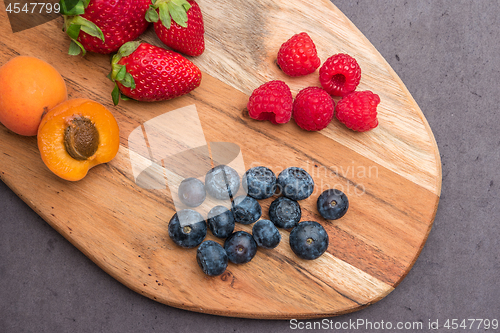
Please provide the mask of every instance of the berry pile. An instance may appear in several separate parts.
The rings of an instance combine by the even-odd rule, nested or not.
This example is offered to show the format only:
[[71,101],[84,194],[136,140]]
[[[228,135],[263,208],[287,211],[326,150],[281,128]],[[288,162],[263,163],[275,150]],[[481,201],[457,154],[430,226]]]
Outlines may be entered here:
[[[188,93],[199,86],[201,82],[201,70],[185,56],[197,57],[205,51],[204,33],[205,33],[202,11],[196,1],[192,0],[127,0],[115,1],[93,0],[60,0],[61,12],[64,18],[64,25],[63,29],[71,40],[68,54],[74,55],[84,54],[88,51],[104,54],[116,53],[112,59],[112,68],[108,76],[115,84],[111,95],[115,106],[121,98],[125,100],[131,99],[150,102],[171,99]],[[168,49],[137,40],[147,29],[151,22],[154,26],[154,30],[157,36]]]
[[[198,212],[190,208],[178,211],[171,219],[168,226],[169,235],[173,242],[184,248],[197,248],[196,260],[202,271],[209,276],[222,275],[229,263],[242,264],[250,262],[255,256],[259,248],[266,249],[274,249],[281,243],[280,229],[290,231],[289,246],[300,259],[313,260],[322,255],[328,248],[329,240],[327,232],[320,223],[313,221],[300,221],[302,213],[299,201],[306,199],[312,195],[314,188],[314,181],[306,170],[296,167],[290,167],[282,171],[277,178],[272,170],[263,166],[254,167],[246,171],[241,180],[246,195],[233,196],[238,192],[240,185],[239,175],[233,168],[223,165],[212,169],[205,175],[205,183],[197,179],[188,178],[181,183],[178,194],[181,201],[192,208],[202,204],[207,194],[217,200],[231,200],[231,209],[219,204],[209,211],[206,219]],[[347,212],[348,200],[343,192],[336,190],[326,190],[317,199],[318,212],[326,219],[336,219],[341,217]],[[274,195],[278,196],[271,202],[268,213],[269,219],[262,218],[262,208],[258,200],[269,199]],[[234,230],[237,225],[253,225],[251,233],[241,230]],[[209,230],[218,239],[224,240],[223,244],[210,240],[205,240]]]
[[[377,106],[380,102],[379,96],[369,91],[355,91],[361,80],[361,69],[356,59],[347,54],[341,53],[332,55],[321,65],[314,42],[307,33],[302,32],[293,36],[280,46],[277,56],[277,65],[287,76],[296,77],[307,75],[313,73],[319,68],[318,83],[322,86],[307,87],[299,91],[294,100],[292,97],[290,88],[282,80],[274,80],[265,83],[253,91],[246,106],[250,117],[257,120],[268,120],[275,124],[285,124],[293,117],[297,125],[301,128],[308,131],[319,131],[327,127],[334,117],[353,131],[364,132],[372,129],[378,126],[377,113]],[[336,107],[333,95],[341,98]]]

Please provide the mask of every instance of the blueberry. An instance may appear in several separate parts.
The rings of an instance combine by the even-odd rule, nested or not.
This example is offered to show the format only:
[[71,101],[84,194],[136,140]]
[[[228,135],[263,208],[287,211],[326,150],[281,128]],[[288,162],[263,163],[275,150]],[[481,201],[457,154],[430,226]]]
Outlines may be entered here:
[[235,198],[233,202],[233,207],[232,209],[234,216],[235,221],[245,225],[254,223],[260,218],[262,214],[262,210],[260,205],[257,200],[249,196],[245,195],[242,195]]
[[209,228],[214,236],[221,238],[225,238],[229,236],[233,231],[235,226],[235,222],[234,217],[232,211],[227,208],[223,206],[215,206],[209,211],[207,220]]
[[180,184],[178,190],[178,195],[181,202],[187,206],[192,207],[196,207],[202,204],[206,197],[206,193],[205,188],[203,182],[198,179],[194,178],[185,178]]
[[275,225],[269,220],[258,220],[254,225],[252,229],[252,235],[258,246],[268,249],[272,249],[279,245],[281,239],[281,235],[279,231]]
[[258,166],[250,169],[243,175],[242,180],[242,185],[247,194],[252,197],[259,200],[264,199],[271,197],[275,193],[276,189],[276,177],[274,173],[269,168],[262,166]]
[[236,264],[241,264],[249,262],[255,255],[257,251],[257,245],[252,235],[244,231],[236,231],[227,238],[224,243],[224,248],[230,261]]
[[198,248],[196,256],[197,262],[200,267],[204,273],[210,276],[216,276],[220,275],[224,272],[227,267],[228,263],[228,257],[225,250],[221,245],[216,242],[211,240],[204,241]]
[[217,199],[221,200],[225,200],[229,199],[236,194],[238,190],[240,185],[240,181],[238,173],[232,168],[228,166],[224,165],[220,165],[215,167],[208,171],[205,177],[205,188],[208,194]]
[[341,191],[336,189],[328,189],[319,196],[317,200],[317,208],[322,217],[329,220],[335,220],[340,218],[345,215],[348,209],[349,205],[348,199],[346,195]]
[[309,197],[312,193],[314,188],[314,182],[312,178],[304,169],[296,167],[289,167],[280,173],[277,179],[277,185],[283,195],[291,199],[296,201],[305,199]]
[[286,229],[293,228],[297,225],[300,220],[301,216],[301,210],[300,206],[298,202],[284,197],[279,197],[271,203],[269,210],[269,216],[271,221],[278,227]]
[[168,226],[169,237],[179,246],[187,248],[192,248],[197,246],[205,239],[207,232],[207,225],[201,214],[191,209],[185,209],[176,213],[171,219]]
[[296,226],[291,232],[289,238],[290,247],[297,256],[303,259],[312,260],[317,258],[323,254],[328,247],[329,241],[328,235],[322,225],[314,221],[303,221]]

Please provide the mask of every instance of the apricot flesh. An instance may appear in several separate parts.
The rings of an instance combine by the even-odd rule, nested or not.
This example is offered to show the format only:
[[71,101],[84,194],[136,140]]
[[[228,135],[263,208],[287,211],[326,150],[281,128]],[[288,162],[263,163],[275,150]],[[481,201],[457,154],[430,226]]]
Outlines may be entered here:
[[20,135],[28,136],[32,136],[36,135],[42,116],[56,105],[67,100],[67,88],[64,80],[60,74],[53,66],[46,62],[37,58],[28,56],[16,56],[0,67],[0,122],[11,131]]
[[87,99],[78,98],[65,101],[49,111],[43,118],[38,130],[38,146],[43,162],[52,172],[61,178],[72,181],[76,181],[85,177],[89,169],[97,165],[111,161],[117,154],[119,147],[119,128],[115,118],[107,108],[97,102]]

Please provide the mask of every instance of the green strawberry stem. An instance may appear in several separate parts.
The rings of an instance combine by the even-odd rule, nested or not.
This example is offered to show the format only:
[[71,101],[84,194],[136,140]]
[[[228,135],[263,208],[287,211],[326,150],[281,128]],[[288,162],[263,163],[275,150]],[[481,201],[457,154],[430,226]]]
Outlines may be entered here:
[[182,27],[186,28],[188,25],[188,20],[187,13],[191,6],[186,0],[152,0],[152,4],[146,14],[146,21],[155,23],[161,20],[162,24],[169,30],[171,25],[171,20],[172,20]]
[[122,45],[116,54],[112,56],[111,63],[111,71],[108,76],[109,79],[116,83],[111,95],[113,100],[114,105],[118,105],[120,97],[125,100],[131,99],[130,98],[122,94],[119,89],[117,82],[128,88],[135,89],[135,83],[134,79],[132,75],[126,71],[126,66],[117,63],[123,58],[130,55],[138,48],[141,43],[140,41],[132,41],[126,43]]
[[68,16],[79,15],[83,14],[90,1],[91,0],[62,0],[59,2],[60,8],[60,14]]
[[68,53],[71,55],[77,55],[81,52],[85,57],[86,51],[82,44],[77,41],[80,31],[82,31],[105,42],[105,38],[101,29],[94,23],[80,16],[84,12],[90,1],[91,0],[61,0],[60,3],[61,12],[64,18],[64,24],[63,29],[71,39],[70,47]]

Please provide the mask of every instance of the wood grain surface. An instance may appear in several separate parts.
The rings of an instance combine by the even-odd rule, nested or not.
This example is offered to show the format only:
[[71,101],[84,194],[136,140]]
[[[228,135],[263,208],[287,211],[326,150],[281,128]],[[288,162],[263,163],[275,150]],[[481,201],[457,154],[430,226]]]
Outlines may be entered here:
[[[59,70],[67,82],[70,98],[83,97],[95,100],[109,108],[116,118],[120,127],[121,146],[117,157],[110,163],[93,168],[82,181],[67,182],[52,174],[42,163],[34,137],[21,137],[0,126],[0,178],[55,229],[110,275],[136,292],[168,305],[194,311],[227,316],[276,319],[325,317],[358,310],[381,299],[391,292],[408,273],[419,254],[432,227],[441,189],[441,167],[438,149],[425,117],[397,75],[371,44],[335,6],[324,0],[311,7],[307,1],[218,1],[217,7],[206,0],[199,0],[206,24],[206,51],[202,56],[190,59],[203,70],[202,85],[189,94],[170,101],[151,103],[124,101],[113,107],[110,95],[113,85],[106,77],[110,69],[108,55],[88,54],[85,58],[67,56],[69,40],[61,30],[62,18],[16,33],[12,32],[4,5],[0,2],[0,65],[17,55],[32,55],[47,61]],[[242,265],[231,264],[222,276],[210,278],[204,275],[196,264],[195,251],[178,248],[168,237],[167,223],[175,211],[174,196],[169,189],[139,184],[131,161],[149,163],[148,157],[130,146],[129,138],[136,128],[144,128],[147,122],[180,108],[196,109],[208,148],[219,142],[230,142],[238,145],[244,158],[244,168],[264,164],[277,173],[289,166],[303,167],[312,175],[316,185],[312,196],[301,202],[303,213],[302,220],[316,220],[323,224],[330,237],[330,246],[323,256],[313,261],[300,260],[292,252],[288,244],[289,232],[281,230],[282,241],[276,249],[259,251],[250,263]],[[294,122],[279,126],[250,119],[245,108],[251,91],[268,80],[281,79],[290,85],[294,95],[301,89],[311,85],[319,86],[317,72],[303,78],[288,78],[275,65],[276,54],[282,42],[300,31],[307,31],[315,42],[322,62],[335,53],[346,52],[355,57],[363,70],[359,90],[371,89],[381,97],[379,108],[379,127],[367,133],[354,133],[334,120],[324,131],[314,133],[302,131]],[[326,221],[320,217],[315,207],[317,197],[324,188],[338,187],[349,195],[350,209],[344,217],[336,221]],[[154,185],[170,176],[164,165],[156,165],[152,172]],[[140,38],[157,45],[161,45],[151,29]],[[263,218],[267,218],[270,199],[262,200]],[[236,229],[251,231],[251,226],[238,225]],[[221,242],[209,233],[207,238]]]

